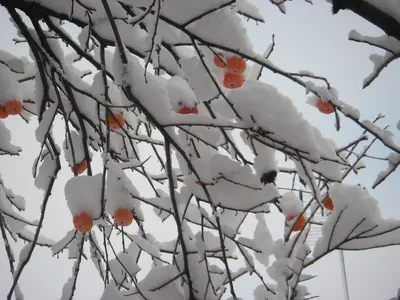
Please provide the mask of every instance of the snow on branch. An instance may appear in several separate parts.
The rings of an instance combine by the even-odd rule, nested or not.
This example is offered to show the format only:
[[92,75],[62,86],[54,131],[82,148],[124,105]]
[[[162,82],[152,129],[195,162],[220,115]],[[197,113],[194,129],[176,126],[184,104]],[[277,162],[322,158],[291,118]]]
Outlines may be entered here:
[[400,222],[395,220],[386,220],[381,217],[379,209],[377,206],[377,201],[368,194],[368,191],[357,186],[352,186],[336,183],[330,190],[330,196],[335,203],[335,210],[328,218],[322,228],[322,237],[318,240],[313,254],[314,258],[312,262],[316,260],[322,255],[335,249],[354,250],[368,249],[377,247],[381,247],[400,244]]
[[370,56],[370,60],[374,63],[374,68],[370,75],[364,79],[363,88],[368,87],[374,80],[378,78],[381,72],[392,62],[400,57],[400,41],[393,37],[384,35],[385,36],[377,37],[363,36],[355,30],[352,30],[349,34],[349,40],[362,43],[368,44],[375,47],[382,49],[386,51],[385,55],[374,54]]
[[[271,4],[272,4],[278,7],[281,12],[281,13],[286,14],[287,9],[285,3],[292,0],[270,0]],[[306,2],[310,4],[313,4],[312,0],[303,0]]]

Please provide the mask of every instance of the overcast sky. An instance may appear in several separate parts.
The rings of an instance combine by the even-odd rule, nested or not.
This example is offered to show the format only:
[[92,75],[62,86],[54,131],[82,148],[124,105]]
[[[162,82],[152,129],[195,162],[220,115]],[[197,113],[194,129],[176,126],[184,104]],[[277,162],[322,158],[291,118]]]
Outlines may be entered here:
[[[310,70],[315,74],[325,76],[339,91],[342,100],[360,109],[362,119],[374,119],[380,111],[388,117],[380,125],[390,125],[396,136],[396,142],[400,144],[399,132],[395,128],[399,115],[398,93],[399,95],[398,75],[400,71],[400,62],[396,61],[389,66],[372,86],[362,91],[362,82],[372,69],[372,64],[368,58],[370,54],[381,52],[368,46],[348,41],[347,37],[350,30],[355,29],[366,35],[380,35],[381,31],[350,12],[341,12],[335,16],[330,15],[330,6],[324,1],[318,1],[314,6],[298,1],[288,4],[288,11],[286,15],[282,14],[266,0],[253,0],[260,8],[267,23],[257,26],[252,22],[247,23],[249,35],[257,52],[263,53],[275,33],[276,48],[271,58],[274,63],[283,69],[294,72],[302,70]],[[391,248],[349,253],[345,253],[351,300],[385,300],[394,296],[400,285],[400,246]],[[20,157],[0,157],[0,171],[6,184],[16,193],[25,197],[27,202],[27,218],[38,219],[42,193],[34,187],[31,172],[32,163],[39,150],[34,134],[35,122],[28,126],[18,118],[9,118],[6,122],[13,134],[13,143],[22,147],[23,151]],[[62,285],[70,275],[73,261],[66,260],[66,252],[59,259],[51,258],[51,251],[37,246],[31,261],[20,281],[27,300],[60,299]],[[343,119],[341,132],[337,133],[334,127],[334,117],[318,114],[314,108],[306,104],[306,97],[304,89],[270,72],[264,71],[263,80],[277,86],[280,91],[290,97],[309,121],[320,129],[324,136],[332,138],[339,144],[343,144],[360,135],[362,131],[348,121]],[[62,238],[64,233],[71,229],[71,216],[65,204],[63,187],[65,182],[72,175],[65,162],[54,190],[42,233],[56,240]],[[344,299],[342,294],[338,255],[333,253],[311,268],[305,273],[320,275],[309,284],[312,294],[320,295],[322,300],[333,300]],[[400,172],[397,172],[371,193],[379,202],[383,216],[388,217],[399,218],[400,203],[399,192]],[[90,261],[84,261],[80,274],[80,281],[89,284],[79,284],[75,299],[98,300],[102,289],[102,284]],[[14,54],[28,56],[27,49],[20,45],[15,46],[11,39],[17,35],[4,9],[0,8],[1,48]],[[385,163],[367,161],[369,168],[361,172],[357,178],[351,178],[352,182],[370,187],[378,172],[387,167]],[[4,299],[11,283],[9,271],[2,240],[0,240],[0,299]],[[251,288],[259,283],[251,277],[238,281],[237,293],[245,299],[252,299]],[[157,235],[168,236],[172,224],[162,225],[155,219],[153,229],[157,228]],[[64,138],[60,128],[55,128],[57,142],[61,145]],[[376,155],[388,153],[383,147],[377,145],[374,149]],[[247,222],[243,227],[251,230],[255,223]],[[20,248],[17,244],[15,251],[17,258]]]

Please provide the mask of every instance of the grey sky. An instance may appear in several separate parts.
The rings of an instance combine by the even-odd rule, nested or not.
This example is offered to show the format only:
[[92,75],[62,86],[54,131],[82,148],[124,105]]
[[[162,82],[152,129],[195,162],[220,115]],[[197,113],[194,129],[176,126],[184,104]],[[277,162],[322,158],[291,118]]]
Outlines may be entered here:
[[[339,91],[342,100],[360,109],[362,119],[373,119],[380,111],[388,117],[380,125],[390,125],[397,137],[396,142],[400,145],[400,136],[395,127],[399,117],[398,87],[399,61],[392,63],[370,87],[362,91],[362,81],[373,68],[368,56],[373,53],[381,53],[378,49],[348,41],[347,34],[353,28],[366,35],[380,35],[381,31],[350,12],[341,12],[335,16],[330,15],[330,6],[324,1],[319,1],[313,6],[301,1],[289,2],[287,14],[283,15],[266,0],[252,0],[260,7],[267,24],[256,26],[252,22],[248,23],[250,37],[257,52],[263,53],[271,39],[271,34],[275,34],[276,47],[271,59],[277,66],[289,71],[309,70],[318,75],[326,76]],[[400,283],[400,246],[369,251],[346,253],[351,299],[376,300],[385,300],[395,295]],[[26,216],[36,220],[42,195],[33,185],[31,167],[34,159],[38,152],[38,146],[34,134],[36,121],[29,125],[17,118],[8,118],[6,123],[13,133],[13,142],[24,149],[19,158],[0,157],[0,170],[6,183],[17,194],[23,195],[27,202]],[[20,280],[21,288],[25,292],[26,300],[59,299],[62,286],[70,275],[73,261],[66,261],[66,253],[62,254],[60,259],[50,258],[51,251],[37,246],[31,261]],[[334,117],[318,114],[316,109],[306,104],[306,96],[303,88],[268,71],[264,71],[263,80],[276,85],[281,92],[291,97],[300,110],[309,121],[320,129],[324,136],[330,137],[342,145],[360,135],[362,131],[350,122],[342,118],[342,129],[338,134],[334,127]],[[53,193],[42,233],[58,241],[71,228],[71,216],[65,204],[63,184],[72,175],[65,162]],[[333,253],[311,268],[305,273],[320,275],[309,284],[311,292],[320,295],[323,300],[342,299],[338,254]],[[399,192],[400,172],[399,171],[370,193],[379,200],[382,213],[385,217],[399,218],[400,205]],[[102,284],[90,261],[84,261],[75,299],[96,300],[100,296]],[[15,31],[4,9],[0,8],[1,48],[17,55],[29,56],[23,46],[13,44],[12,38],[16,36]],[[357,178],[350,178],[355,183],[361,183],[370,187],[377,173],[386,167],[386,163],[367,161],[369,168],[361,172]],[[0,299],[4,299],[11,282],[2,240],[0,240]],[[251,288],[257,282],[252,276],[237,282],[238,294],[245,299],[252,299]],[[152,227],[161,235],[166,237],[171,226],[155,222]],[[374,147],[375,155],[388,153],[382,146]],[[248,221],[244,226],[244,230],[251,231],[253,223]],[[60,146],[64,136],[60,133],[56,138]],[[20,247],[16,246],[15,251],[17,258]],[[61,132],[57,128],[53,132]],[[98,166],[96,172],[101,172]]]

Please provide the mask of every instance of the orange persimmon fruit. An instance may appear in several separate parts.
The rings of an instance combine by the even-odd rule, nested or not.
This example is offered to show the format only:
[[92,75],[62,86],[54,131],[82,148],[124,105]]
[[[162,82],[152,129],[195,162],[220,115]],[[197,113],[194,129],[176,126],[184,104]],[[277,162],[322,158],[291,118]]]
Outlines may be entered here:
[[[302,215],[296,220],[296,224],[295,222],[293,229],[294,232],[299,231],[304,227],[306,221],[303,215]],[[290,221],[298,217],[298,215],[291,215],[287,217],[287,221]]]
[[75,229],[82,233],[86,233],[90,231],[93,226],[93,221],[92,219],[87,213],[83,212],[73,217],[73,222]]
[[244,82],[244,78],[242,74],[232,73],[226,73],[224,77],[224,79],[223,83],[225,87],[225,88],[232,89],[238,88],[242,86]]
[[246,61],[242,58],[238,56],[233,56],[227,60],[227,68],[230,73],[235,73],[240,74],[244,72],[246,68]]
[[322,113],[325,114],[330,114],[334,112],[334,106],[330,103],[325,103],[320,99],[319,98],[317,105],[318,110]]
[[8,117],[9,115],[7,111],[6,112],[5,107],[0,105],[0,119],[4,119]]
[[119,113],[114,115],[110,114],[108,120],[110,128],[114,130],[117,130],[121,128],[125,125],[125,120],[122,114],[123,113]]
[[198,112],[197,103],[196,105],[192,107],[184,106],[179,110],[179,114],[198,114]]
[[326,196],[326,198],[322,201],[322,205],[328,210],[333,211],[334,207],[334,204],[332,199],[328,196]]
[[6,102],[5,108],[6,112],[10,115],[17,115],[21,113],[22,111],[22,102],[18,100],[13,100]]
[[72,172],[74,173],[75,169],[78,175],[83,173],[87,168],[87,164],[86,160],[81,161],[83,162],[77,164],[73,167],[71,167]]
[[223,56],[224,58],[223,53],[217,53],[217,55],[214,55],[214,59],[213,59],[215,66],[216,66],[220,68],[225,68],[226,66],[225,62],[222,60]]
[[117,210],[114,215],[114,220],[117,225],[122,226],[128,226],[132,223],[133,219],[133,212],[126,208],[121,208]]

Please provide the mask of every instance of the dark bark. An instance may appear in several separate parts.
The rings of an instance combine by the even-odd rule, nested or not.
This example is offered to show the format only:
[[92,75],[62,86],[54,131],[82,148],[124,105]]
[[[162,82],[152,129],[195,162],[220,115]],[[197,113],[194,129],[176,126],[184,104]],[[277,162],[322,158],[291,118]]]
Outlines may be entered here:
[[332,13],[335,14],[341,10],[348,9],[370,22],[384,31],[387,35],[392,36],[400,41],[400,22],[385,13],[378,8],[362,0],[332,0]]

